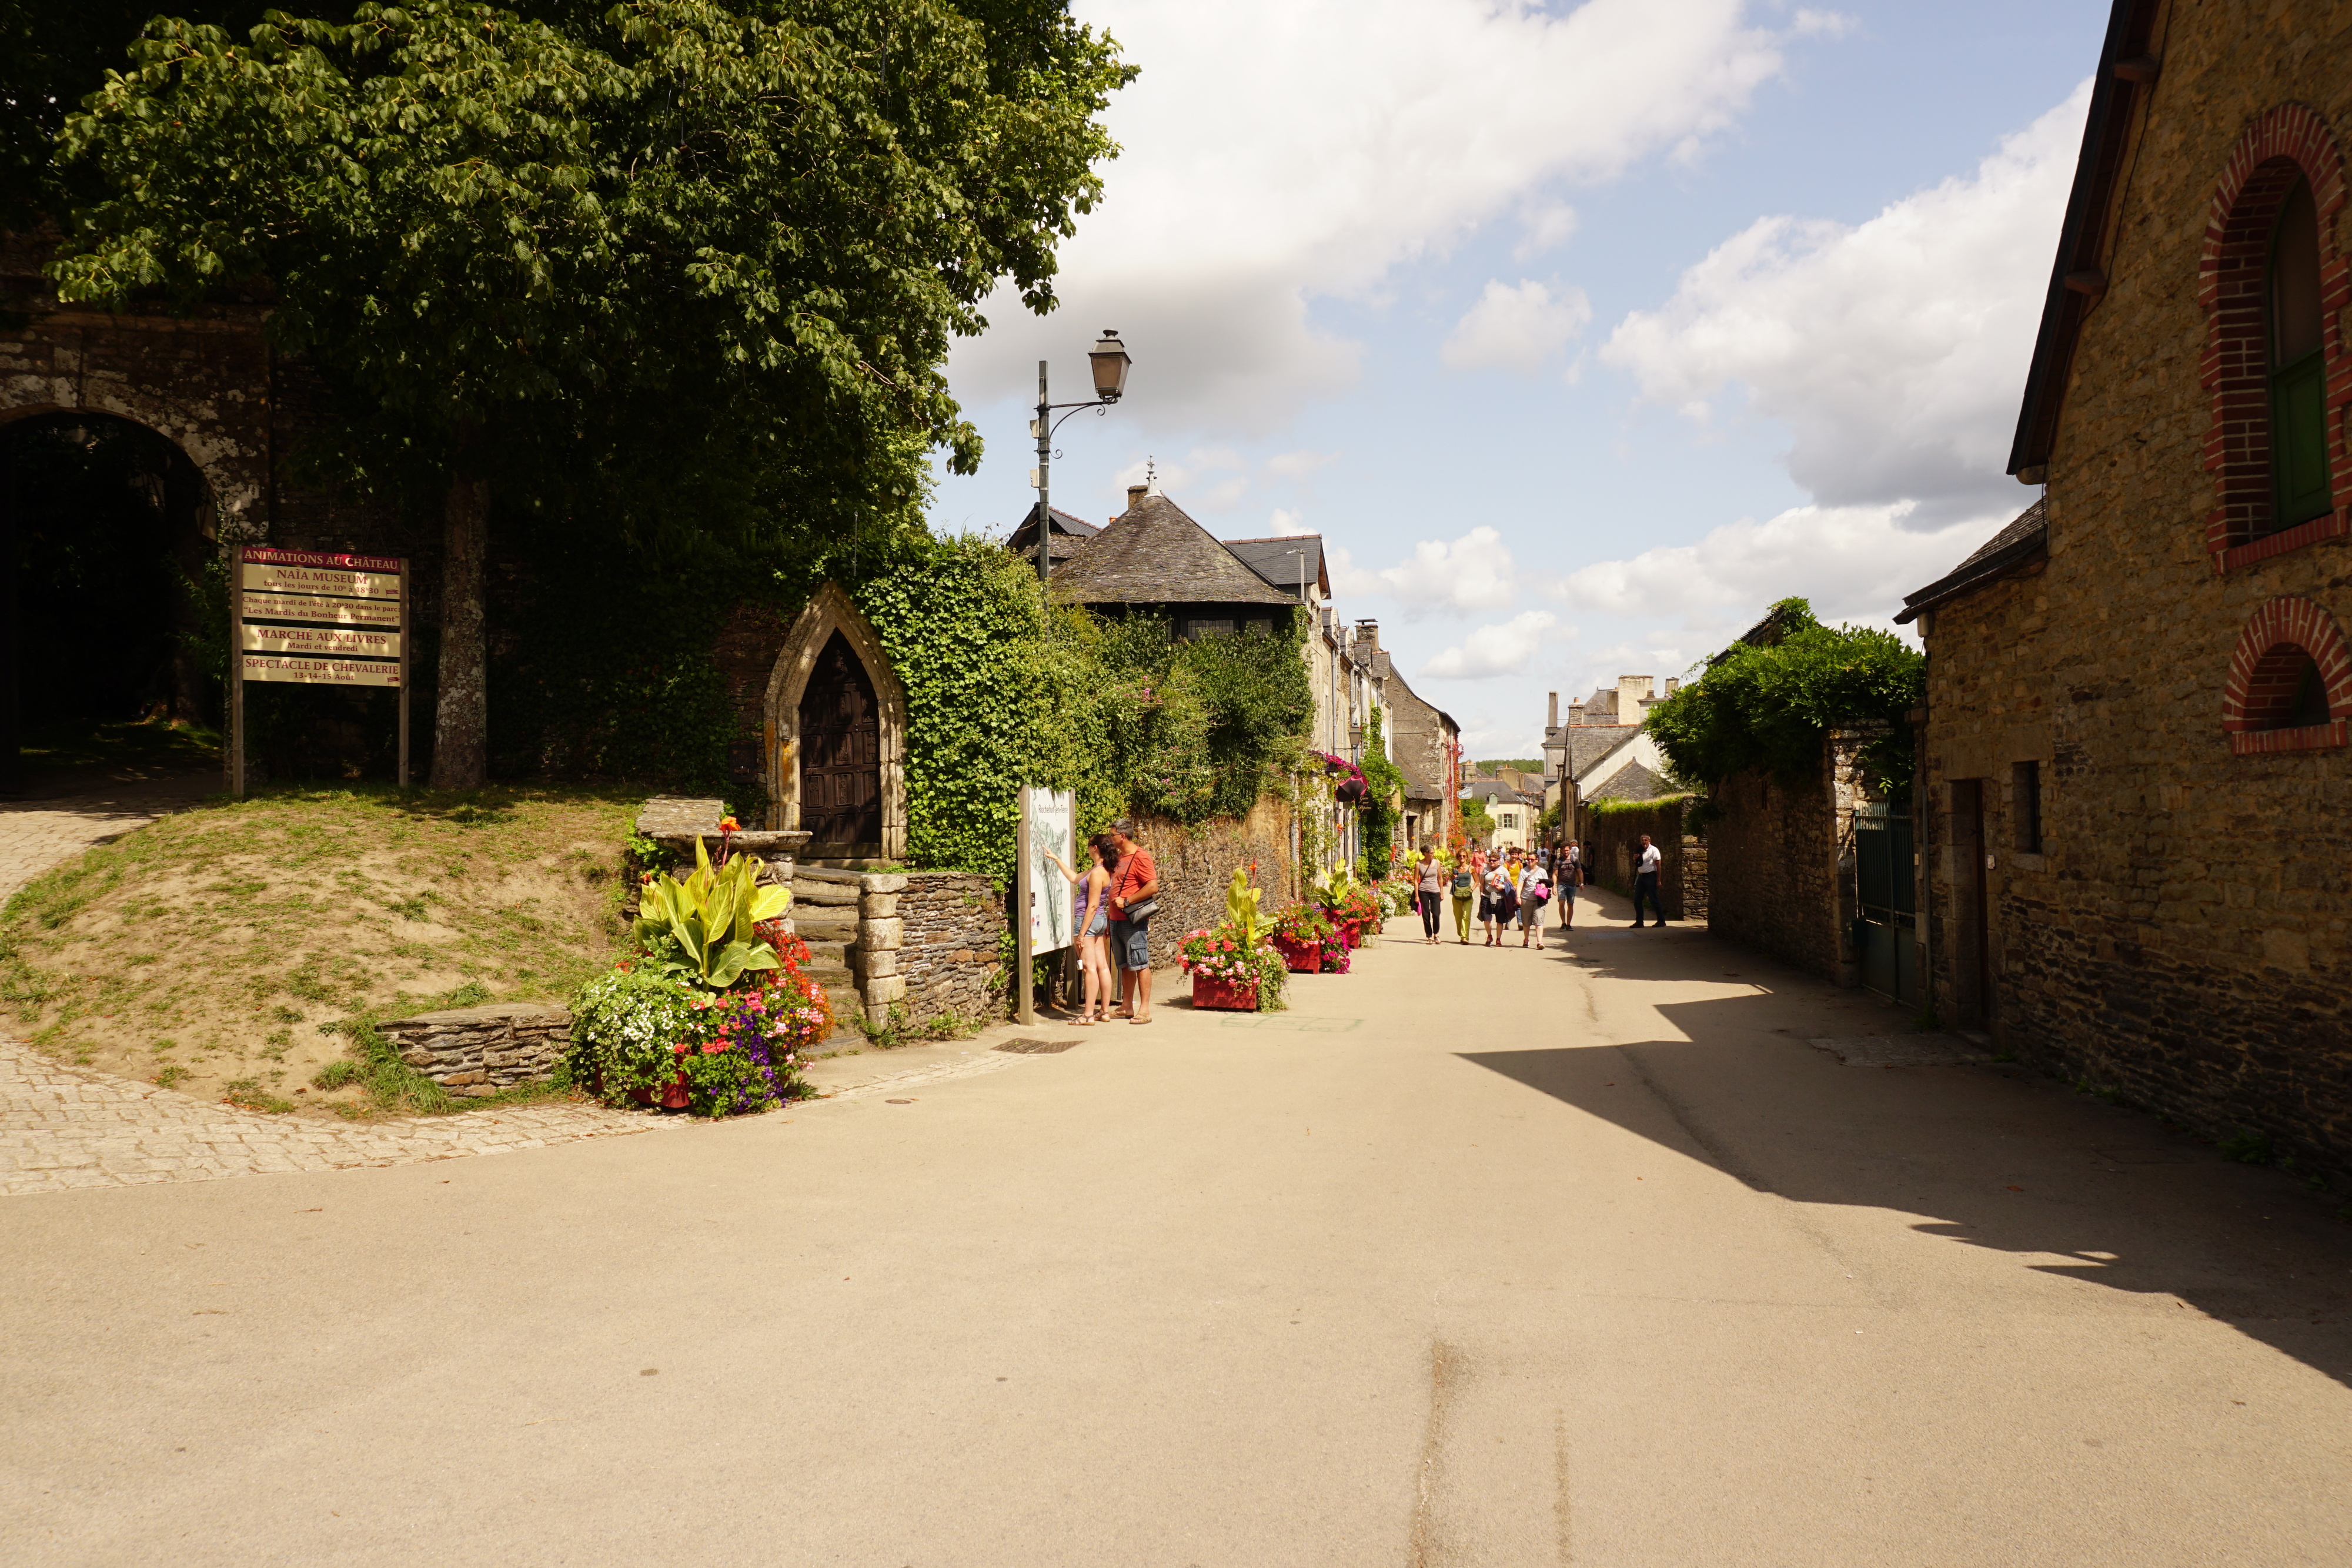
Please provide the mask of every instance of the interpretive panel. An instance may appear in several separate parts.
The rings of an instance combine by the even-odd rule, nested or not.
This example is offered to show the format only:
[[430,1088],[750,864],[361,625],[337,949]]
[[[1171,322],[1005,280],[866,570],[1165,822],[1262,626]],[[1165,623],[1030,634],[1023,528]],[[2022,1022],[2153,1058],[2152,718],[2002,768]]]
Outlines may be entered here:
[[268,626],[247,623],[243,629],[243,647],[246,651],[289,653],[317,657],[362,657],[397,659],[402,650],[399,632],[324,626]]
[[327,597],[316,594],[248,592],[244,597],[243,610],[246,620],[326,622],[346,625],[398,628],[402,609],[397,599],[364,599]]
[[244,681],[266,681],[358,687],[399,688],[400,664],[360,660],[307,658],[299,656],[248,653],[242,655],[242,674]]
[[247,592],[306,593],[395,601],[401,597],[400,561],[394,558],[298,551],[247,546],[242,552],[241,585]]

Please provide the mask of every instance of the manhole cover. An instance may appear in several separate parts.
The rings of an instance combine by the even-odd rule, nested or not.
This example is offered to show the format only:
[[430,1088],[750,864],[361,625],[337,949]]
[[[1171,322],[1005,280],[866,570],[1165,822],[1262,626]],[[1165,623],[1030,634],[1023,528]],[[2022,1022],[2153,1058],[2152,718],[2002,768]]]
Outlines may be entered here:
[[1017,1039],[1006,1041],[993,1048],[996,1051],[1024,1054],[1045,1054],[1064,1051],[1082,1042],[1078,1038],[1058,1040]]

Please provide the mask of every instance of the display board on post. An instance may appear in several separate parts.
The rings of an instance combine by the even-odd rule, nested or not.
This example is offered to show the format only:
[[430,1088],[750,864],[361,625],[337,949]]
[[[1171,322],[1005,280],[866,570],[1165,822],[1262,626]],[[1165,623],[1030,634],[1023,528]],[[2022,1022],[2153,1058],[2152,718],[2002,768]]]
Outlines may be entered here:
[[1020,789],[1014,922],[1017,973],[1013,987],[1018,1023],[1035,1022],[1031,976],[1035,956],[1068,947],[1073,940],[1071,899],[1063,893],[1067,883],[1048,854],[1069,863],[1076,826],[1075,794],[1023,785]]
[[238,654],[231,663],[231,793],[241,800],[246,792],[245,685],[249,681],[396,689],[398,695],[398,781],[405,789],[409,775],[408,620],[407,559],[312,552],[242,545],[230,596],[231,633]]

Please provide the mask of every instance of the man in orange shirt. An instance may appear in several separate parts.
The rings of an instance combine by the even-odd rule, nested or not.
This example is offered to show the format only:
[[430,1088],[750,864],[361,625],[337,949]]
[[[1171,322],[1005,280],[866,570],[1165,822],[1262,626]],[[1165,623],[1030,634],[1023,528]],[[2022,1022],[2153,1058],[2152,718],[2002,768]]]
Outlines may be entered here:
[[1110,916],[1109,945],[1122,969],[1121,988],[1132,1025],[1150,1023],[1151,979],[1149,948],[1149,909],[1141,918],[1129,915],[1130,906],[1150,904],[1160,891],[1155,862],[1131,837],[1136,824],[1130,820],[1120,820],[1111,828],[1120,856],[1108,901]]

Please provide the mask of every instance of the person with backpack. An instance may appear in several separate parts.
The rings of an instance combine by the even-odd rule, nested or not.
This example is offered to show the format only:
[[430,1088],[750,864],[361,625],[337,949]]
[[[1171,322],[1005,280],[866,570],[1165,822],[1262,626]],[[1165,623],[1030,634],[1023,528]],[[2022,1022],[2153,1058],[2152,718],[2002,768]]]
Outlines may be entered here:
[[1460,945],[1468,945],[1467,937],[1471,924],[1472,908],[1477,894],[1478,874],[1466,856],[1465,861],[1455,863],[1452,872],[1449,887],[1454,922]]

